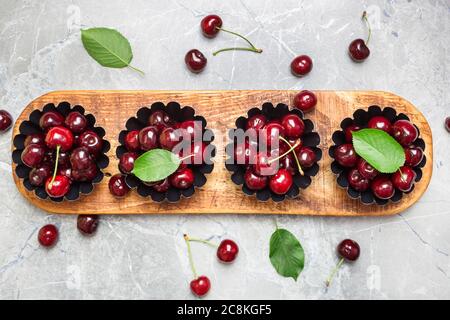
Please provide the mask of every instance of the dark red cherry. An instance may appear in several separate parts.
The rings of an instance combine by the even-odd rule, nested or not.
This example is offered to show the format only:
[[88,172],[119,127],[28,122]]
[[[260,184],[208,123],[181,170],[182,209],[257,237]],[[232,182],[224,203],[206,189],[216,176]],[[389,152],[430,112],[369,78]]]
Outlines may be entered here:
[[210,159],[211,155],[208,154],[207,149],[207,144],[201,141],[197,141],[192,143],[191,148],[191,164],[198,165],[200,165],[204,163],[206,159]]
[[91,162],[91,163],[86,169],[82,170],[78,170],[72,169],[71,175],[72,175],[73,180],[78,181],[84,182],[85,181],[92,181],[97,175],[99,170],[95,162]]
[[153,185],[152,188],[157,192],[163,193],[169,190],[170,186],[170,182],[169,182],[168,178],[167,178],[162,181],[158,183]]
[[46,151],[44,146],[32,144],[28,146],[22,151],[21,158],[22,162],[27,166],[31,168],[37,167],[38,165],[42,163],[45,157]]
[[50,111],[45,113],[41,116],[39,123],[40,127],[45,131],[46,131],[52,127],[63,126],[64,124],[64,117],[58,112],[54,111]]
[[220,261],[225,263],[229,263],[233,262],[236,258],[239,252],[239,249],[237,244],[233,241],[229,239],[224,239],[220,244],[217,250],[217,256]]
[[343,144],[335,148],[334,154],[336,161],[341,165],[345,167],[355,167],[357,163],[359,157],[357,155],[354,149],[352,144],[348,143],[349,144]]
[[182,137],[179,131],[176,131],[176,129],[169,127],[167,128],[166,128],[160,133],[159,138],[159,143],[162,148],[170,151],[176,146],[180,143]]
[[109,187],[110,193],[116,197],[123,197],[129,193],[130,189],[125,180],[125,176],[121,174],[117,174],[113,176],[112,176],[109,181]]
[[154,149],[158,147],[159,146],[158,137],[158,129],[154,126],[150,126],[143,128],[139,133],[139,140],[140,146],[143,151],[146,151]]
[[295,76],[299,77],[303,76],[307,74],[311,71],[313,66],[313,62],[311,58],[309,56],[305,55],[300,55],[295,58],[291,63],[291,71]]
[[67,128],[60,126],[56,126],[58,127],[53,127],[49,129],[46,135],[45,142],[48,148],[55,150],[59,145],[61,151],[68,151],[72,148],[74,141],[74,137],[71,131]]
[[352,59],[356,62],[361,62],[368,58],[370,54],[370,50],[363,39],[356,39],[351,42],[349,46],[349,54]]
[[211,285],[210,280],[205,276],[201,276],[196,279],[192,280],[190,283],[190,287],[193,294],[199,297],[203,297],[204,296],[209,292]]
[[38,240],[41,245],[45,247],[49,247],[53,246],[56,242],[58,238],[58,230],[53,224],[49,224],[44,226],[39,230],[38,235]]
[[369,179],[366,178],[362,176],[358,169],[354,168],[355,169],[351,169],[348,173],[348,181],[351,187],[357,191],[363,192],[367,190],[368,189],[370,184]]
[[135,130],[128,132],[125,137],[125,146],[129,152],[130,151],[133,152],[141,150],[140,149],[139,136],[139,132],[138,130]]
[[270,162],[271,157],[269,156],[264,152],[258,152],[255,159],[254,169],[254,173],[260,176],[269,176],[274,175],[277,171],[279,166],[277,161]]
[[362,177],[363,177],[370,180],[374,179],[379,173],[376,169],[371,166],[368,162],[361,158],[359,160],[358,158],[357,168]]
[[410,146],[405,148],[405,165],[409,166],[414,167],[418,165],[423,161],[424,155],[423,150],[419,147],[412,145]]
[[183,122],[182,122],[178,125],[178,129],[182,129],[182,135],[183,139],[190,139],[190,141],[197,141],[201,140],[202,136],[202,124],[200,121],[188,120]]
[[84,115],[76,111],[73,111],[68,114],[65,120],[65,124],[73,133],[78,134],[82,133],[86,129],[87,125],[87,121]]
[[193,171],[189,168],[185,168],[177,171],[169,177],[169,181],[172,186],[179,189],[187,189],[191,187],[193,185],[194,181],[194,175]]
[[65,176],[71,180],[73,179],[72,174],[72,169],[69,165],[69,167],[58,167],[58,171],[57,174],[60,175]]
[[337,250],[339,255],[343,258],[348,261],[355,261],[359,258],[360,254],[360,248],[359,244],[355,241],[354,240],[346,239],[341,242],[338,246]]
[[283,126],[284,130],[284,135],[290,139],[294,139],[299,138],[302,134],[303,136],[305,126],[303,121],[298,115],[294,114],[287,114],[282,118],[281,125]]
[[24,147],[26,147],[32,144],[38,145],[45,146],[45,135],[40,133],[35,133],[37,134],[32,134],[27,136],[24,142]]
[[307,90],[304,90],[295,95],[293,103],[294,106],[304,112],[309,112],[313,110],[317,104],[317,99],[316,95],[312,92]]
[[270,189],[275,193],[279,195],[283,195],[287,193],[291,187],[293,182],[293,179],[291,174],[288,170],[281,168],[270,178],[269,185]]
[[134,168],[134,163],[137,158],[138,158],[138,154],[134,152],[127,152],[121,155],[119,159],[119,168],[121,172],[127,174],[131,173]]
[[391,180],[395,188],[403,192],[410,192],[413,186],[417,175],[414,170],[407,166],[403,166],[397,171],[392,175]]
[[255,174],[251,168],[248,168],[245,173],[244,178],[245,183],[248,188],[255,191],[264,189],[267,186],[268,182],[268,177],[266,176],[260,176]]
[[391,133],[391,122],[386,118],[382,116],[375,116],[370,119],[368,123],[368,128],[383,130],[389,134]]
[[298,169],[298,167],[294,157],[292,153],[290,153],[280,159],[279,160],[279,164],[280,168],[282,168],[286,169],[293,175],[295,175],[297,173]]
[[265,139],[264,141],[266,144],[267,148],[270,148],[275,141],[279,142],[279,137],[284,135],[285,131],[284,127],[280,124],[276,122],[268,122],[264,128],[262,129],[261,136]]
[[10,113],[4,110],[0,110],[0,131],[1,133],[5,132],[11,127],[12,123],[12,117]]
[[71,153],[70,157],[70,161],[71,167],[75,170],[84,170],[88,168],[93,162],[93,161],[92,157],[87,148],[83,147],[79,147],[75,149]]
[[246,130],[252,129],[256,131],[257,132],[265,126],[267,122],[267,119],[265,115],[261,114],[257,114],[249,118],[246,123]]
[[234,154],[234,163],[237,164],[254,164],[255,162],[257,152],[255,146],[247,141],[244,142],[239,144],[238,143],[235,147]]
[[349,143],[352,143],[353,139],[353,132],[357,131],[361,129],[361,127],[355,124],[353,124],[349,126],[344,130],[345,134],[346,141]]
[[385,199],[385,200],[389,199],[394,196],[395,190],[393,184],[389,179],[388,177],[384,176],[378,176],[373,180],[371,184],[371,188],[375,196],[380,199]]
[[200,51],[196,49],[191,49],[193,50],[188,51],[185,56],[185,62],[189,70],[194,73],[200,73],[206,66],[207,62],[207,58]]
[[301,167],[304,168],[309,168],[313,166],[316,161],[316,155],[314,151],[309,147],[304,146],[306,147],[301,147],[299,151],[297,152],[297,156]]
[[52,176],[52,169],[49,165],[45,164],[43,164],[40,166],[32,169],[29,174],[29,180],[31,185],[36,186],[43,186],[48,177]]
[[157,128],[159,133],[160,132],[166,128],[169,127],[173,126],[173,122],[171,118],[165,111],[161,110],[155,110],[150,116],[148,122],[149,126],[153,126]]
[[53,198],[58,198],[62,197],[67,194],[70,188],[70,180],[66,176],[56,175],[55,179],[51,184],[52,178],[53,177],[48,178],[45,184],[46,191],[49,196]]
[[393,124],[392,129],[392,134],[395,139],[402,145],[404,146],[408,146],[414,142],[418,137],[419,133],[417,129],[414,125],[414,124],[407,120],[398,120]]
[[202,32],[205,37],[212,38],[216,36],[222,26],[222,20],[219,16],[215,15],[209,15],[205,17],[204,17],[201,22],[201,28]]
[[86,147],[90,153],[96,157],[101,153],[103,146],[103,141],[99,136],[98,134],[93,131],[88,130],[84,132],[79,136],[78,141],[78,145],[82,147]]
[[283,141],[281,140],[279,144],[281,152],[279,153],[283,154],[285,152],[286,152],[292,147],[296,146],[294,149],[295,152],[299,152],[303,144],[301,139],[288,139],[290,138],[286,139],[289,143],[289,145],[288,145]]
[[77,219],[77,229],[84,235],[91,235],[95,233],[97,229],[99,221],[99,216],[97,215],[79,215]]
[[447,117],[445,120],[445,121],[444,125],[447,131],[450,132],[450,117]]

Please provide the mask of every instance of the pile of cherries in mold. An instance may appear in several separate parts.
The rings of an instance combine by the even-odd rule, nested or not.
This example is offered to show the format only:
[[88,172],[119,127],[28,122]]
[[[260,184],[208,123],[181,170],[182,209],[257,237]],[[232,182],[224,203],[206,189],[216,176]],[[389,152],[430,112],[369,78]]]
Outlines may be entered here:
[[[91,115],[85,116],[83,107],[77,106],[72,109],[67,103],[62,103],[56,108],[47,105],[42,113],[37,110],[31,114],[30,120],[22,123],[20,130],[29,134],[21,134],[15,137],[16,152],[12,154],[13,158],[20,152],[20,159],[14,159],[18,164],[17,171],[20,178],[27,172],[28,176],[23,176],[25,186],[32,189],[39,188],[40,192],[44,189],[46,194],[36,193],[39,197],[44,198],[48,195],[51,199],[57,201],[62,200],[66,195],[69,200],[77,199],[80,192],[89,193],[92,189],[92,182],[99,182],[103,176],[98,164],[100,157],[103,163],[102,167],[107,166],[107,158],[102,153],[110,146],[104,142],[99,134],[99,129],[104,134],[103,129],[92,127],[96,119]],[[77,188],[71,188],[73,184],[77,184]],[[28,171],[23,165],[29,168]]]
[[[332,164],[332,171],[339,174],[338,183],[343,187],[347,187],[349,195],[354,198],[361,197],[362,202],[368,204],[375,202],[379,204],[385,204],[390,200],[395,202],[401,199],[403,193],[408,193],[412,191],[415,183],[421,178],[422,173],[421,168],[425,165],[426,159],[424,155],[425,144],[423,140],[419,138],[419,129],[403,114],[397,115],[394,109],[388,107],[382,110],[377,106],[370,106],[368,112],[361,109],[355,112],[355,119],[346,118],[341,124],[343,131],[336,131],[332,136],[337,145],[330,147],[330,154],[335,160]],[[378,129],[384,131],[393,137],[404,149],[406,159],[404,164],[397,172],[390,174],[381,174],[365,160],[357,155],[354,148],[352,138],[354,132],[364,128]]]

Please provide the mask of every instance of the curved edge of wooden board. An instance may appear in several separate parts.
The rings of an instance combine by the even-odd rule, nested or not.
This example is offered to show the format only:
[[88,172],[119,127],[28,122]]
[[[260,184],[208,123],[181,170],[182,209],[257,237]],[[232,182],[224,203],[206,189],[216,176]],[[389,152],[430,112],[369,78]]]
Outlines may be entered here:
[[[383,96],[389,100],[401,100],[411,108],[416,111],[417,115],[420,120],[420,129],[427,146],[425,153],[428,159],[427,164],[424,168],[424,176],[416,189],[403,201],[402,206],[389,209],[389,211],[371,212],[362,212],[346,214],[338,213],[334,214],[329,212],[311,212],[307,211],[297,212],[272,212],[261,211],[257,212],[253,209],[241,209],[237,212],[232,212],[228,209],[222,208],[216,208],[213,210],[201,210],[183,211],[181,214],[268,214],[310,215],[321,216],[348,217],[361,216],[380,216],[393,215],[405,211],[419,200],[423,195],[427,189],[431,180],[433,169],[433,154],[432,131],[425,117],[420,110],[415,107],[411,102],[404,98],[393,93],[385,91],[364,91],[342,90],[337,91],[329,90],[314,90],[317,94],[333,92],[344,99],[346,95],[355,95],[365,93],[370,93]],[[192,90],[174,91],[158,90],[68,90],[66,91],[53,91],[40,96],[33,100],[26,106],[17,119],[14,125],[12,137],[12,141],[19,132],[19,125],[33,110],[42,108],[44,100],[52,100],[52,97],[59,97],[66,94],[68,95],[81,94],[86,95],[109,94],[119,93],[126,94],[136,94],[148,92],[159,94],[190,94],[194,93],[201,94],[210,94],[222,92],[205,90],[204,91]],[[64,214],[74,214],[73,210],[65,210],[64,206],[52,207],[47,205],[51,201],[39,199],[31,192],[24,189],[21,184],[21,180],[15,175],[15,169],[16,165],[12,163],[13,168],[12,172],[15,183],[21,194],[34,205],[41,209],[51,213]],[[231,90],[227,92],[234,92],[237,94],[256,93],[256,92],[269,94],[282,91],[293,95],[297,91],[289,90]],[[99,212],[96,214],[134,214],[130,212],[122,212],[123,208],[130,208],[126,204],[126,199],[118,200],[117,207],[119,209],[114,212]],[[155,210],[155,212],[139,213],[135,214],[174,214],[173,210],[167,210],[171,212],[163,210]],[[328,157],[328,150],[323,150],[324,157]],[[322,159],[321,170],[323,170],[324,164],[324,159]],[[320,136],[324,139],[331,139],[331,137]],[[114,150],[109,150],[108,155],[110,156]],[[11,142],[11,150],[14,151],[14,146]],[[173,204],[168,204],[169,208]],[[62,102],[63,100],[53,102]],[[88,197],[91,195],[81,196]]]

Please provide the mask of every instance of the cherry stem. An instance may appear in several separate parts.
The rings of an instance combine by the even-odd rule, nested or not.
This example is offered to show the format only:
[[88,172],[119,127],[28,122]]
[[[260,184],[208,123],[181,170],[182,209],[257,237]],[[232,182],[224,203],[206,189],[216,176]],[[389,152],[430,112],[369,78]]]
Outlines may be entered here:
[[56,149],[56,155],[55,166],[52,179],[50,183],[49,184],[49,189],[51,189],[53,183],[56,177],[58,168],[59,156],[61,147],[59,144]]
[[247,42],[250,46],[250,48],[242,47],[227,48],[223,49],[213,52],[213,56],[215,56],[219,53],[221,52],[237,50],[235,51],[249,51],[257,53],[262,53],[263,50],[255,47],[252,42],[251,42],[245,37],[235,32],[230,31],[219,27],[216,27],[216,29],[224,32],[229,33],[241,38],[242,39]]
[[[288,141],[284,138],[280,136],[279,139],[286,143],[290,148],[290,150],[283,155],[276,159],[274,160],[277,160],[282,157],[295,150],[295,148],[301,144],[301,140],[299,138],[294,145],[291,145],[289,141]],[[296,161],[297,167],[298,165],[299,172],[303,177],[304,173],[301,166],[298,158],[296,153],[294,151],[293,154]],[[269,164],[270,164],[274,161],[269,160]]]
[[187,246],[189,261],[191,269],[193,273],[195,279],[199,278],[198,277],[194,264],[193,258],[192,255],[190,243],[190,239],[189,239],[188,235],[184,234],[184,238]]
[[406,179],[405,179],[402,171],[400,167],[398,170],[400,174],[400,179],[404,182],[406,183],[407,182]]
[[128,65],[129,68],[139,73],[143,76],[146,74],[141,70],[130,65]]
[[213,247],[216,248],[218,247],[218,245],[209,241],[203,239],[193,238],[189,237],[188,240],[188,241],[193,242],[197,242],[205,244]]
[[343,259],[342,257],[326,281],[326,285],[328,288],[331,284],[332,280],[334,276],[338,270],[342,265],[344,261],[344,257]]
[[362,17],[365,21],[367,25],[369,33],[368,32],[368,37],[366,41],[366,45],[368,45],[371,37],[371,27],[369,21],[367,17],[367,13],[368,12],[364,11]]

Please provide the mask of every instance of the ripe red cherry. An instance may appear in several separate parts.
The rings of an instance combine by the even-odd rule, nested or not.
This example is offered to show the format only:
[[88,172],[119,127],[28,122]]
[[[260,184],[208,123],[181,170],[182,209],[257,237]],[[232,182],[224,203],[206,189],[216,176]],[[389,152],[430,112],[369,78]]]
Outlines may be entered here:
[[176,146],[180,143],[182,137],[181,137],[180,133],[173,128],[169,127],[167,128],[166,128],[160,133],[159,138],[159,143],[162,148],[170,151]]
[[38,235],[38,240],[41,245],[45,247],[49,247],[53,246],[56,242],[58,238],[58,230],[53,224],[49,224],[44,226],[39,230]]
[[371,188],[374,194],[377,198],[386,200],[389,199],[394,196],[395,190],[393,184],[389,179],[388,177],[384,176],[378,176],[373,180],[371,184]]
[[276,161],[269,163],[271,157],[267,155],[267,154],[263,152],[259,152],[256,156],[255,161],[254,168],[253,166],[254,172],[255,174],[261,176],[269,176],[273,175],[277,172],[278,168],[278,164],[277,161]]
[[445,119],[445,123],[444,125],[447,131],[450,132],[450,117],[448,117]]
[[265,115],[261,114],[257,114],[249,118],[246,123],[246,130],[252,129],[256,131],[257,132],[264,127],[267,122],[267,119]]
[[189,139],[192,141],[197,140],[197,141],[202,138],[202,127],[201,122],[192,120],[189,120],[182,122],[178,125],[178,129],[179,129],[183,130],[182,135],[183,139]]
[[293,179],[291,174],[288,170],[281,168],[280,168],[277,173],[270,178],[269,185],[270,189],[275,193],[279,195],[283,195],[287,193],[291,187],[293,182]]
[[358,157],[354,149],[352,144],[348,143],[349,144],[343,144],[337,147],[336,148],[334,152],[335,158],[337,162],[341,165],[345,167],[352,167],[356,166],[358,159]]
[[238,254],[239,250],[238,245],[233,241],[228,239],[224,239],[220,244],[217,250],[217,256],[220,261],[225,263],[229,263],[233,262],[236,258]]
[[383,130],[389,134],[391,133],[391,125],[390,121],[386,118],[382,116],[376,116],[372,118],[371,118],[368,123],[368,128]]
[[419,134],[417,128],[410,121],[406,120],[398,120],[393,124],[392,129],[392,134],[395,139],[402,145],[404,146],[408,146],[414,142],[418,137]]
[[26,147],[32,144],[38,145],[45,146],[45,135],[40,133],[35,133],[37,134],[32,134],[27,136],[24,142],[24,147]]
[[317,99],[316,95],[312,92],[307,90],[304,90],[295,95],[293,103],[294,106],[304,112],[308,112],[313,110],[317,104]]
[[81,133],[86,129],[87,125],[87,121],[85,117],[85,116],[78,112],[74,111],[70,113],[69,113],[66,118],[65,120],[65,124],[73,133],[77,134]]
[[351,187],[357,191],[361,192],[366,191],[369,187],[369,183],[370,185],[369,179],[366,178],[362,176],[358,169],[354,168],[348,172],[348,181]]
[[189,168],[186,168],[179,170],[170,176],[169,179],[170,184],[176,188],[181,189],[187,189],[191,187],[193,185],[194,181],[194,176],[193,171]]
[[293,175],[295,175],[297,173],[298,169],[294,156],[290,153],[278,160],[280,161],[279,165],[281,169],[282,168],[286,169]]
[[137,158],[138,158],[138,154],[134,152],[125,152],[119,159],[119,168],[121,172],[127,174],[131,173],[134,168],[134,163]]
[[423,161],[424,155],[423,150],[419,147],[412,145],[410,146],[405,148],[405,164],[409,166],[414,167],[418,165]]
[[45,188],[48,195],[53,198],[58,198],[62,197],[67,194],[70,188],[70,180],[66,176],[56,175],[55,179],[52,184],[51,182],[52,180],[52,176],[48,178],[45,184]]
[[70,130],[66,128],[61,126],[56,126],[58,127],[53,127],[48,131],[46,135],[45,142],[48,148],[53,149],[57,149],[58,146],[60,146],[61,151],[68,151],[72,148],[74,140],[74,136]]
[[41,116],[39,123],[40,127],[45,131],[46,131],[52,127],[61,126],[64,124],[64,117],[58,112],[54,111],[50,111],[45,113]]
[[346,260],[349,261],[355,261],[359,258],[360,254],[360,247],[358,243],[356,241],[348,239],[344,239],[338,246],[337,250],[340,256]]
[[[69,165],[69,167],[58,167],[57,175],[67,176],[66,177],[71,181],[73,178],[72,173],[72,169]],[[50,173],[49,177],[51,175]]]
[[88,130],[84,132],[79,136],[78,141],[78,145],[84,147],[86,147],[91,154],[95,156],[97,156],[101,153],[103,146],[103,141],[98,135],[98,134],[93,131]]
[[361,129],[362,128],[357,125],[353,124],[349,126],[345,129],[345,137],[347,142],[352,143],[352,142],[353,136],[352,138],[353,132],[357,131]]
[[125,146],[127,149],[127,150],[132,152],[140,150],[139,135],[139,131],[137,130],[133,130],[129,132],[128,132],[125,137]]
[[205,276],[199,276],[198,278],[191,281],[190,283],[190,287],[193,294],[199,297],[203,297],[204,296],[209,292],[211,285],[210,280]]
[[127,195],[130,190],[130,189],[125,180],[125,177],[121,174],[117,174],[113,176],[110,179],[108,184],[110,192],[113,196],[120,198],[125,196],[126,195]]
[[222,26],[222,20],[219,16],[215,15],[209,15],[205,17],[204,17],[201,22],[201,29],[205,37],[212,38],[216,36]]
[[45,157],[46,151],[44,146],[32,144],[28,146],[22,151],[21,158],[22,162],[27,166],[31,168],[37,167],[38,165],[42,163]]
[[307,74],[311,71],[313,66],[313,62],[311,58],[309,56],[305,55],[301,55],[297,57],[291,62],[291,71],[295,76],[299,77],[303,76]]
[[75,149],[71,152],[70,158],[70,162],[72,169],[77,170],[84,170],[88,168],[93,162],[91,155],[85,147],[79,147]]
[[248,169],[247,169],[244,176],[244,180],[246,185],[250,190],[254,190],[255,191],[264,189],[267,186],[268,182],[268,177],[266,176],[260,176],[254,173],[252,169],[250,168]]
[[407,166],[403,166],[397,171],[392,175],[391,180],[395,188],[403,192],[409,192],[412,188],[414,184],[417,175],[414,170]]
[[73,180],[78,181],[91,181],[97,176],[98,172],[98,168],[94,161],[92,161],[87,168],[83,170],[79,170],[73,169],[71,173]]
[[299,151],[297,152],[297,156],[300,164],[302,168],[309,168],[313,166],[316,161],[316,155],[314,151],[309,147],[304,146],[306,147],[301,147]]
[[349,46],[349,54],[352,59],[356,62],[361,62],[368,58],[370,54],[370,50],[367,46],[365,41],[362,39],[356,39],[351,42]]
[[77,229],[84,235],[92,235],[97,229],[99,221],[99,216],[97,215],[79,215],[77,219]]
[[263,138],[265,138],[265,142],[268,149],[269,148],[271,147],[273,142],[278,141],[279,141],[279,137],[284,135],[285,131],[284,127],[280,124],[276,122],[272,121],[268,122],[264,128],[263,128],[261,133]]
[[12,118],[11,114],[4,110],[0,110],[0,131],[1,133],[5,132],[11,127],[12,123]]
[[150,116],[148,121],[148,125],[156,127],[158,130],[158,132],[160,132],[164,129],[173,125],[173,122],[171,118],[165,111],[161,110],[155,110]]
[[374,168],[366,161],[364,159],[360,158],[358,161],[357,166],[357,168],[362,177],[363,177],[370,180],[375,178],[378,174],[379,172]]
[[146,151],[154,149],[158,147],[159,146],[158,141],[158,129],[154,126],[150,126],[143,128],[139,133],[139,140],[140,146],[143,151]]
[[167,178],[162,181],[153,185],[152,188],[156,191],[162,193],[168,191],[170,187],[170,183],[168,179]]
[[247,141],[244,142],[236,145],[234,151],[234,159],[233,159],[235,164],[254,164],[256,160],[257,150],[256,152],[256,147],[251,144]]
[[185,62],[189,70],[194,73],[200,73],[206,66],[207,62],[207,58],[200,51],[196,49],[191,49],[193,50],[188,51],[185,56]]
[[36,186],[43,186],[48,177],[50,177],[52,173],[52,169],[49,165],[45,164],[42,164],[42,165],[31,170],[29,174],[29,180],[31,185]]
[[305,126],[303,121],[298,115],[294,114],[287,114],[282,118],[281,125],[283,126],[284,130],[284,135],[288,137],[288,138],[295,139],[300,137],[304,132],[304,130]]

